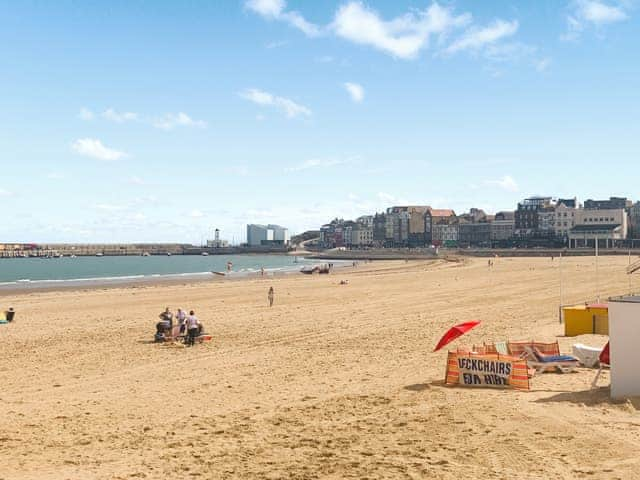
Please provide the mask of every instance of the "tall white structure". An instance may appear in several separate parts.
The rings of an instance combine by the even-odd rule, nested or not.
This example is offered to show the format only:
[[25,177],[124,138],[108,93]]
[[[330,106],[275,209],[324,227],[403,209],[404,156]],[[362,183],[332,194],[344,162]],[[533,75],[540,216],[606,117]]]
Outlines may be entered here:
[[276,225],[269,225],[249,224],[247,227],[247,244],[250,246],[286,245],[290,243],[289,233],[287,228]]
[[288,245],[290,242],[290,237],[289,232],[287,228],[276,225],[271,224],[266,227],[273,231],[273,240],[277,243],[281,243],[284,245]]
[[611,397],[617,399],[640,395],[640,378],[637,372],[637,368],[640,363],[640,350],[638,346],[640,339],[640,296],[623,296],[609,299],[609,328],[610,350],[611,380]]

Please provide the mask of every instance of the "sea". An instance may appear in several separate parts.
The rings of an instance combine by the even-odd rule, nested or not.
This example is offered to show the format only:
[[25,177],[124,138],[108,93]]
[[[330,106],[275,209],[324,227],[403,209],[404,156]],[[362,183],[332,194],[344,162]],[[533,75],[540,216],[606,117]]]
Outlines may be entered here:
[[[284,255],[173,255],[171,256],[126,256],[35,258],[8,258],[0,259],[0,289],[8,290],[23,289],[58,288],[84,286],[98,286],[127,283],[135,283],[216,278],[238,278],[245,276],[256,275],[264,268],[266,276],[299,271],[303,266],[319,262],[314,260]],[[232,264],[231,272],[227,273],[227,262]],[[226,273],[224,277],[218,273]]]

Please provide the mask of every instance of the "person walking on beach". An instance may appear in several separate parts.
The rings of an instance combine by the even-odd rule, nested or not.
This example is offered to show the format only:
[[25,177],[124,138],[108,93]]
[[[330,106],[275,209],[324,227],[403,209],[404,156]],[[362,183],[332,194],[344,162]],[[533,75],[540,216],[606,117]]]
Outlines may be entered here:
[[189,346],[195,346],[195,340],[199,333],[199,327],[200,323],[196,316],[195,317],[195,313],[192,309],[186,319],[187,333],[188,331],[187,344]]
[[271,286],[268,292],[268,296],[269,306],[272,307],[274,302],[274,290],[272,286]]

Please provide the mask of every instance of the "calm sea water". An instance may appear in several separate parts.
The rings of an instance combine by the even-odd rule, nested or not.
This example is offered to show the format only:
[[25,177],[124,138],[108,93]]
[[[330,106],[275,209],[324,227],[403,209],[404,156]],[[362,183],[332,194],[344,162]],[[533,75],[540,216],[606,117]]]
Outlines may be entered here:
[[11,286],[73,282],[78,283],[90,282],[103,283],[140,279],[151,279],[159,277],[201,277],[213,276],[213,271],[224,272],[228,261],[234,263],[232,276],[258,272],[262,266],[268,273],[299,270],[302,266],[314,262],[300,258],[296,264],[293,257],[281,255],[252,255],[204,256],[175,255],[167,256],[78,257],[74,258],[69,257],[45,259],[41,258],[28,258],[0,259],[0,286]]

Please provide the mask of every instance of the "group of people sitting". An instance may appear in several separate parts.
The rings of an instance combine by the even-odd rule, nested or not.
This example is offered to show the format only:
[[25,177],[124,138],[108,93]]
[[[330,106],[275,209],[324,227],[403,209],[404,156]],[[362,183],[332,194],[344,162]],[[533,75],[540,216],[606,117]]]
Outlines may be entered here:
[[160,320],[156,325],[156,333],[153,339],[157,342],[173,341],[182,339],[187,346],[193,346],[197,338],[205,333],[203,325],[196,316],[194,311],[190,310],[188,316],[185,310],[178,308],[174,316],[169,307],[167,307],[159,316]]

